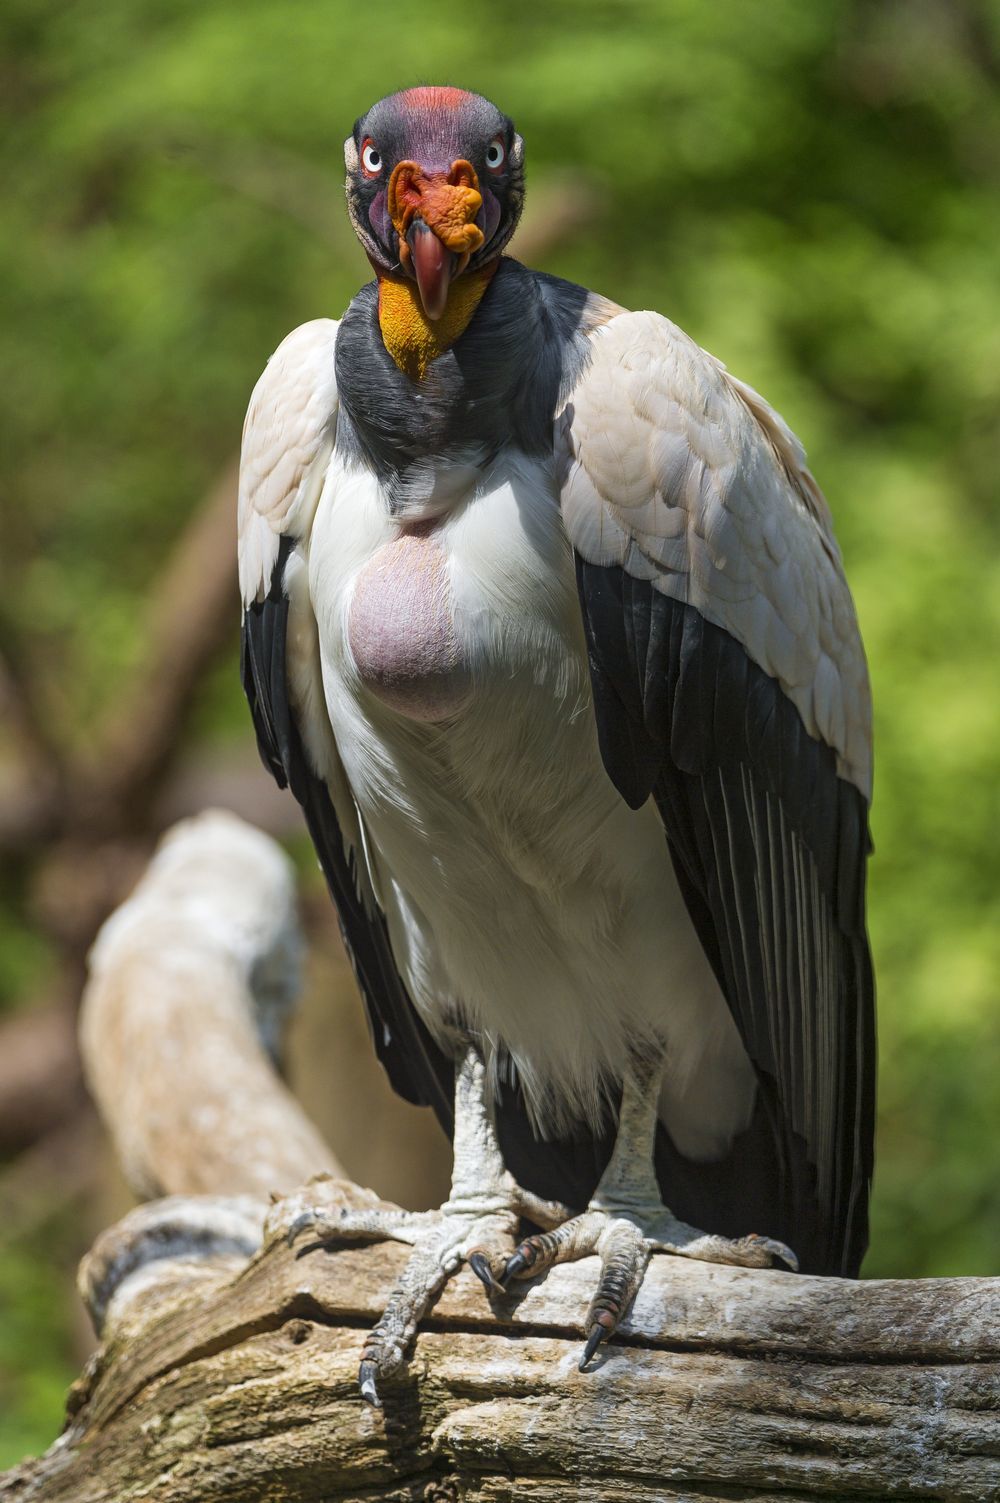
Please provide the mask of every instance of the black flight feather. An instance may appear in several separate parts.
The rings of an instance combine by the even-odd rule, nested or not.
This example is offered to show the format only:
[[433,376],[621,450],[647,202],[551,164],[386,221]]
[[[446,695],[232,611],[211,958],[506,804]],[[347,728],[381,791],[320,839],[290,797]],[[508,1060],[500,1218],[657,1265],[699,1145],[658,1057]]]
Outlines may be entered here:
[[620,569],[576,561],[601,752],[607,772],[633,808],[652,793],[662,818],[678,881],[691,917],[757,1071],[759,1090],[755,1119],[720,1165],[689,1165],[662,1133],[656,1160],[665,1199],[678,1214],[709,1229],[736,1235],[754,1229],[780,1237],[797,1250],[804,1271],[856,1275],[867,1244],[867,1207],[873,1159],[875,1060],[873,972],[864,924],[865,863],[869,848],[866,801],[855,787],[838,776],[834,751],[807,733],[795,706],[731,635],[708,622],[695,608],[666,596]]

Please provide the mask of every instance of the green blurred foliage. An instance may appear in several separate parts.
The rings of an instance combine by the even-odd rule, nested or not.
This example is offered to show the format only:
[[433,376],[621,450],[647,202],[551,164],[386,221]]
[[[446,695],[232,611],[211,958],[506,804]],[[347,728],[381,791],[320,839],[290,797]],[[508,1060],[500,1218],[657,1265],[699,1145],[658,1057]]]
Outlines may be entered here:
[[[870,1275],[996,1273],[1000,1229],[995,1142],[1000,1057],[997,790],[1000,785],[1000,558],[995,474],[1000,435],[1000,12],[985,0],[715,0],[551,0],[547,5],[360,6],[321,0],[7,0],[2,16],[3,224],[0,240],[0,377],[6,406],[2,589],[67,737],[81,742],[138,654],[142,595],[178,531],[236,445],[247,395],[268,353],[296,322],[340,311],[367,273],[342,211],[341,143],[355,117],[380,94],[416,81],[452,81],[489,94],[514,116],[527,141],[530,187],[557,173],[579,175],[598,205],[591,224],[552,251],[546,266],[634,306],[660,308],[770,397],[801,435],[833,508],[870,655],[876,698],[877,762],[870,920],[881,991],[881,1116]],[[46,1276],[27,1260],[0,1264],[0,1296],[21,1313],[5,1327],[0,1362],[32,1369],[2,1451],[45,1443],[54,1431],[53,1397],[66,1375],[65,1340],[38,1313]],[[235,741],[249,735],[234,669],[215,679],[198,734]],[[0,982],[11,991],[46,963],[0,923]]]
[[0,1471],[26,1456],[43,1450],[60,1431],[67,1390],[77,1374],[78,1365],[73,1359],[68,1338],[65,1284],[72,1276],[71,1261],[53,1256],[52,1229],[48,1225],[45,1261],[26,1249],[0,1249]]

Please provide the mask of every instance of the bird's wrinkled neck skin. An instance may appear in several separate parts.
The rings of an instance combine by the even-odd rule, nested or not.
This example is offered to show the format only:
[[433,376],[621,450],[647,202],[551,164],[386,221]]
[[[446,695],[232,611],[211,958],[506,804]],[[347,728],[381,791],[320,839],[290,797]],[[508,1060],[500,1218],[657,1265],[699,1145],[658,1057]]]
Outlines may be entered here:
[[379,296],[378,309],[379,324],[384,344],[399,369],[412,379],[419,381],[423,379],[431,362],[447,350],[466,330],[499,265],[499,258],[482,268],[461,276],[450,286],[446,306],[440,318],[431,321],[425,313],[415,280],[383,274],[378,279]]

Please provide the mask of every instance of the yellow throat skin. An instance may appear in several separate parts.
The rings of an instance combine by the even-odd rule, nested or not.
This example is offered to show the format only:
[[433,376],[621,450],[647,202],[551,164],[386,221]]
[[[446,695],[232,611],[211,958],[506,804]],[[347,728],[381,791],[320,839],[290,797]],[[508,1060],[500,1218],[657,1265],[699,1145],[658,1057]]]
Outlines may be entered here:
[[488,267],[460,276],[451,284],[444,313],[436,322],[429,320],[424,311],[415,280],[384,276],[379,279],[379,298],[378,313],[383,342],[396,364],[407,376],[419,381],[423,379],[431,362],[447,350],[467,328],[492,278],[498,263],[493,261]]

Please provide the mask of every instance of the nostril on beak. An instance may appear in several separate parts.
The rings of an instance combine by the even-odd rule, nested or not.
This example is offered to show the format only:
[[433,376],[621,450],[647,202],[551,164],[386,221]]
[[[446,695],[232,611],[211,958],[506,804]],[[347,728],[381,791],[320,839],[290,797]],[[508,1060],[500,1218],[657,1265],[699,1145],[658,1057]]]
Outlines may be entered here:
[[448,174],[447,180],[450,186],[458,186],[473,189],[477,187],[477,177],[475,171],[470,162],[464,159],[458,159],[453,162]]

